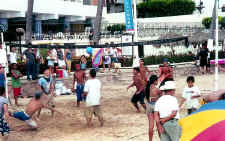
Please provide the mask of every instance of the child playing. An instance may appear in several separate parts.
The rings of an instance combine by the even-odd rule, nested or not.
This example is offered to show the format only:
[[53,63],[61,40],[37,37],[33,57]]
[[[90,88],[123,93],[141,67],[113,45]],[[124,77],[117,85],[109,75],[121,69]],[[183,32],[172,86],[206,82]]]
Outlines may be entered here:
[[[86,82],[86,75],[84,71],[80,69],[80,65],[78,64],[75,65],[76,70],[74,74],[73,87],[73,91],[76,90],[77,98],[77,107],[81,106],[80,105],[80,102],[86,99],[84,98],[86,97],[81,96],[83,95],[85,80]],[[76,88],[74,87],[75,85],[76,82]]]
[[85,84],[84,92],[83,95],[87,97],[86,102],[86,107],[84,113],[85,116],[87,121],[87,126],[90,127],[94,124],[92,124],[92,118],[94,114],[98,119],[100,123],[101,126],[103,126],[104,122],[101,107],[101,101],[100,103],[101,95],[101,83],[96,77],[96,73],[95,69],[91,69],[89,73],[90,78]]
[[20,106],[18,104],[18,98],[20,94],[21,96],[21,84],[20,77],[21,77],[23,76],[21,72],[17,69],[17,65],[15,63],[13,64],[12,65],[12,71],[11,69],[12,77],[12,86],[14,95],[15,103],[16,106]]
[[184,87],[186,88],[184,89],[182,98],[181,102],[180,107],[182,106],[184,102],[186,102],[186,106],[188,114],[189,115],[195,111],[196,111],[200,104],[198,99],[200,96],[200,91],[198,87],[194,85],[195,80],[193,76],[189,76],[187,79],[187,81],[188,87]]

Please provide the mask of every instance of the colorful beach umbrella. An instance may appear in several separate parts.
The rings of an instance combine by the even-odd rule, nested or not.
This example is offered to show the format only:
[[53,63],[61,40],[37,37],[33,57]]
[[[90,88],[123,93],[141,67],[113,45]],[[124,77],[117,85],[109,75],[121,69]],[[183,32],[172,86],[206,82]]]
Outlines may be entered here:
[[210,103],[204,105],[198,110],[196,112],[189,116],[179,120],[179,123],[182,129],[182,135],[180,139],[180,141],[225,141],[225,136],[224,132],[225,130],[225,100],[220,100],[222,101],[218,101]]

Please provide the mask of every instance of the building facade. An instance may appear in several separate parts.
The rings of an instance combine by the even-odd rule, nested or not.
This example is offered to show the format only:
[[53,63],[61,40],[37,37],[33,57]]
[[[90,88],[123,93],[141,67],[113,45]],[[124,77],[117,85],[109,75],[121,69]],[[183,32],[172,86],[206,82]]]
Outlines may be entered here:
[[[97,8],[96,4],[98,0],[34,0],[33,13],[34,11],[33,20],[34,25],[33,32],[41,34],[47,32],[83,32],[85,26],[89,26],[91,19],[96,17]],[[1,3],[0,8],[0,23],[4,28],[6,30],[14,30],[14,32],[16,28],[25,28],[25,14],[27,10],[28,0],[0,0]],[[106,13],[104,7],[104,13]]]

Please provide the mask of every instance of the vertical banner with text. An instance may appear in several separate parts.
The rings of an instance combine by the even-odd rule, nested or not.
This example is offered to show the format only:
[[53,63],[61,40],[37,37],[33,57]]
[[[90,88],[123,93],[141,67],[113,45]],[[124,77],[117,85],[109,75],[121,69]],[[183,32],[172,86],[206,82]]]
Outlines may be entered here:
[[126,28],[127,31],[134,31],[133,15],[132,6],[132,0],[124,0],[124,8],[125,14]]

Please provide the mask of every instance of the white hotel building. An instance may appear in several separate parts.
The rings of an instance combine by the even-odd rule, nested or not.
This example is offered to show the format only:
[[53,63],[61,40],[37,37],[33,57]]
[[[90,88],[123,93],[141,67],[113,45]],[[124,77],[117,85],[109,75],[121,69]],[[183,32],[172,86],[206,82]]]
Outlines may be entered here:
[[[80,32],[84,31],[85,25],[88,24],[93,24],[93,19],[96,17],[97,5],[98,0],[34,0],[34,32],[39,33],[43,33],[49,31],[53,31],[58,30],[62,32],[66,30],[72,32]],[[25,14],[27,9],[27,5],[28,0],[0,0],[0,24],[4,25],[6,29],[10,29],[14,28],[23,27],[25,26]],[[188,15],[176,17],[165,17],[157,18],[139,19],[138,22],[141,23],[175,23],[195,23],[200,24],[203,17],[207,16],[211,16],[213,7],[214,0],[202,0],[204,8],[201,15],[197,11],[192,15]],[[108,14],[105,6],[103,12],[103,23],[125,23],[124,13],[118,13]],[[225,0],[220,0],[220,6],[225,5]],[[200,0],[195,0],[197,6],[198,4],[199,6]],[[123,2],[123,0],[117,0],[117,4]],[[142,0],[138,0],[139,3]]]
[[[34,25],[33,29],[34,33],[43,34],[51,32],[57,33],[60,32],[81,33],[85,31],[85,27],[92,25],[93,27],[93,22],[96,16],[97,8],[97,4],[98,0],[34,0],[34,6],[33,10],[34,14],[34,18],[33,19]],[[192,15],[188,15],[169,17],[162,17],[142,19],[138,19],[139,29],[139,37],[138,40],[149,40],[154,39],[154,36],[158,36],[161,34],[159,31],[155,31],[155,33],[159,33],[159,35],[154,35],[156,34],[149,35],[149,33],[154,33],[151,27],[149,30],[141,29],[139,28],[149,25],[157,28],[163,26],[168,28],[176,26],[185,27],[202,27],[201,21],[204,17],[212,15],[214,0],[202,0],[204,7],[201,14],[196,10]],[[0,24],[3,25],[6,29],[15,31],[16,28],[25,28],[25,15],[27,8],[28,4],[28,0],[0,0]],[[107,9],[108,8],[104,7],[103,12],[103,26],[109,24],[125,23],[124,12],[118,13],[107,14]],[[225,0],[220,0],[220,7],[225,4]],[[201,1],[199,0],[195,0],[197,7]],[[117,0],[118,3],[123,3],[123,0]],[[151,55],[147,50],[144,54]],[[219,15],[225,15],[224,13],[219,12]],[[111,42],[109,41],[105,41],[100,43]],[[122,39],[116,39],[120,42]],[[139,3],[143,0],[138,0]],[[150,38],[143,38],[148,36]],[[162,33],[166,33],[163,30]]]

